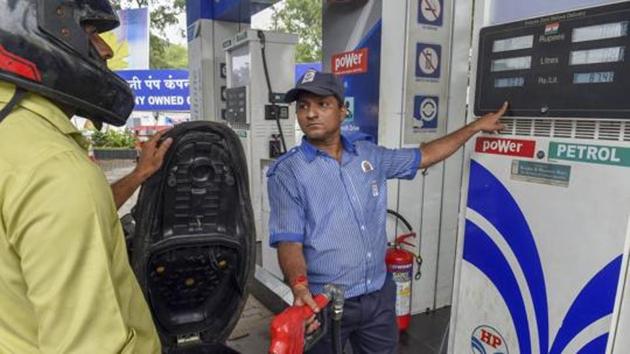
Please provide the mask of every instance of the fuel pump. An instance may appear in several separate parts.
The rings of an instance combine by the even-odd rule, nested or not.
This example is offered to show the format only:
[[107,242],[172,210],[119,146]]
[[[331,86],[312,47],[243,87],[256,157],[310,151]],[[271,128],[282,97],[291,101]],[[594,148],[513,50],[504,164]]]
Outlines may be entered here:
[[294,86],[295,48],[297,36],[292,34],[276,33],[253,30],[246,30],[222,42],[226,57],[227,87],[225,91],[226,104],[225,123],[237,133],[245,150],[249,175],[249,180],[257,234],[262,236],[263,245],[269,244],[265,238],[267,233],[262,221],[268,217],[263,215],[263,196],[266,185],[264,178],[264,170],[273,160],[295,144],[295,117],[289,114],[289,106],[283,103],[284,93]]
[[623,329],[615,331],[616,319],[622,316],[625,295],[620,289],[624,282],[623,263],[630,211],[630,187],[628,181],[630,142],[628,135],[630,120],[628,44],[630,39],[630,1],[552,1],[481,0],[475,2],[470,116],[481,116],[507,99],[511,108],[501,121],[507,126],[499,134],[478,136],[467,146],[455,283],[448,349],[451,353],[473,352],[534,353],[627,353],[628,347],[610,349]]

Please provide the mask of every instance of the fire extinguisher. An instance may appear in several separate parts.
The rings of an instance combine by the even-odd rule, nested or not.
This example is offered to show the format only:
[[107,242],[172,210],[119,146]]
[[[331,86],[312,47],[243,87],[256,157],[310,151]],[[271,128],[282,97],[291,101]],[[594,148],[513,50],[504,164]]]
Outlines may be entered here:
[[[421,276],[421,267],[422,261],[421,257],[408,250],[401,247],[403,244],[414,248],[414,245],[406,240],[411,237],[416,237],[416,233],[412,231],[410,224],[399,214],[388,209],[388,213],[397,216],[406,226],[411,232],[397,236],[388,249],[386,255],[386,261],[387,271],[391,274],[393,279],[396,284],[396,312],[399,331],[404,331],[408,329],[411,318],[412,283],[413,279],[418,280]],[[415,259],[417,266],[417,272],[413,277],[413,264]]]

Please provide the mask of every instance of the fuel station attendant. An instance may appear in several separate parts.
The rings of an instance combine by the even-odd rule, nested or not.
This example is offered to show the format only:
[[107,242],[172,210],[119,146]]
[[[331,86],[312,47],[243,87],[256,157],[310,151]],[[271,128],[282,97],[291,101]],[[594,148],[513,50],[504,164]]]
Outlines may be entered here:
[[[271,209],[270,220],[270,244],[277,248],[280,266],[292,289],[295,305],[306,304],[319,311],[311,295],[321,293],[325,284],[333,283],[344,287],[346,299],[342,321],[341,340],[343,345],[350,340],[354,353],[395,353],[398,340],[395,307],[396,288],[393,280],[387,276],[385,261],[387,242],[385,229],[388,179],[413,179],[418,171],[445,159],[456,151],[470,138],[478,132],[493,132],[504,128],[499,121],[507,108],[507,103],[496,113],[488,114],[450,134],[416,148],[404,149],[391,149],[375,145],[367,135],[341,135],[341,124],[346,116],[343,85],[338,78],[329,73],[308,71],[286,95],[287,102],[297,101],[297,120],[305,136],[300,146],[293,148],[275,162],[268,171],[268,191]],[[328,334],[308,353],[330,353],[332,340]],[[309,323],[308,331],[314,331],[319,325],[316,321]]]

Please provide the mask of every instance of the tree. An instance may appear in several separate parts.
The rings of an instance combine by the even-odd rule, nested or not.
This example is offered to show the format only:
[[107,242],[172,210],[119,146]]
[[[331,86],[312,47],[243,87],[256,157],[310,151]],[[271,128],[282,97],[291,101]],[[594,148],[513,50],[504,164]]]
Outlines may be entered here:
[[[182,68],[187,66],[187,52],[185,47],[171,43],[167,40],[163,39],[167,26],[178,23],[178,16],[185,11],[186,4],[186,0],[111,0],[112,5],[117,9],[126,8],[133,8],[150,7],[150,27],[151,31],[150,40],[150,66],[155,69],[168,68]],[[182,30],[182,37],[185,35]]]
[[296,62],[317,62],[322,60],[322,0],[285,0],[281,3],[274,7],[272,18],[272,30],[293,33],[299,35],[299,42],[296,48]]
[[152,69],[168,69],[172,68],[179,69],[185,69],[188,65],[188,52],[186,47],[168,42],[168,41],[161,38],[156,35],[151,34],[150,43],[150,64]]

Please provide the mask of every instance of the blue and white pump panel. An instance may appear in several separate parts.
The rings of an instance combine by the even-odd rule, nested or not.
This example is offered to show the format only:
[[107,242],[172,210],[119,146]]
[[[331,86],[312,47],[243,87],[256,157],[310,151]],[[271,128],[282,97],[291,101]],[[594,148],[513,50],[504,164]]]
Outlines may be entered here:
[[476,57],[473,72],[474,110],[476,115],[495,109],[505,99],[514,103],[504,121],[508,128],[499,135],[483,135],[476,138],[467,148],[457,260],[449,345],[449,353],[551,353],[630,353],[628,338],[630,315],[627,283],[630,201],[630,102],[614,92],[626,84],[625,70],[630,67],[630,2],[582,1],[537,1],[487,0],[476,2],[476,12],[481,18],[473,35]]

